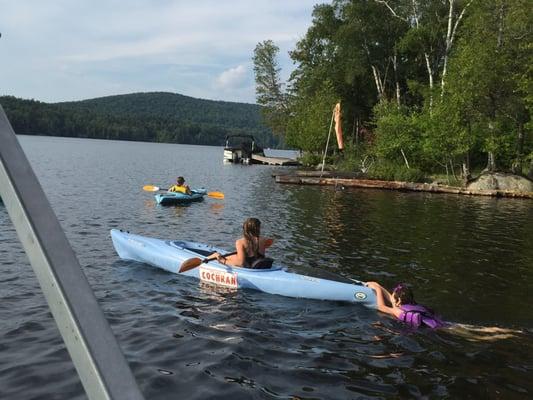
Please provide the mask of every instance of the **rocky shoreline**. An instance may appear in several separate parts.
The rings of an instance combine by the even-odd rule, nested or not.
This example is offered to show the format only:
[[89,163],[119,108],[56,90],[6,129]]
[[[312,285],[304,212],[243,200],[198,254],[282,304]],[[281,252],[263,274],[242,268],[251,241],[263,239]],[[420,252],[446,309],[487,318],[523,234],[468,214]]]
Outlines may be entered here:
[[339,173],[328,171],[321,172],[313,171],[298,171],[288,174],[273,174],[277,183],[315,185],[329,185],[341,187],[352,187],[421,192],[442,193],[467,195],[533,199],[533,191],[526,191],[510,190],[502,187],[493,189],[485,189],[467,186],[467,187],[459,187],[430,183],[419,183],[362,179],[361,174]]

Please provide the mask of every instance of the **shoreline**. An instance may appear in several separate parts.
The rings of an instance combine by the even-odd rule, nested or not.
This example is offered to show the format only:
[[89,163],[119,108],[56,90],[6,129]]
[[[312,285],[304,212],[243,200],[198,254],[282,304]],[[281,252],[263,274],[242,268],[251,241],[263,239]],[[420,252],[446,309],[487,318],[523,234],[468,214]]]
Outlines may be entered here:
[[453,194],[477,196],[502,197],[511,198],[533,199],[533,192],[522,192],[503,190],[475,190],[458,187],[437,184],[374,180],[357,178],[357,174],[336,174],[326,171],[323,173],[315,171],[297,171],[296,173],[288,174],[272,174],[275,179],[276,183],[289,184],[341,186],[376,189],[408,191]]

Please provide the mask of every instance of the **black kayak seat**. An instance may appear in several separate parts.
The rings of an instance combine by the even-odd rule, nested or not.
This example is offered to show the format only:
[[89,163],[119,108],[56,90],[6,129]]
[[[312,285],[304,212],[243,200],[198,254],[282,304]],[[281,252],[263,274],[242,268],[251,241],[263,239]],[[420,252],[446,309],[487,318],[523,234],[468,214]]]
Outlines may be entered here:
[[274,259],[267,257],[263,257],[254,261],[250,266],[251,269],[269,269],[272,267]]

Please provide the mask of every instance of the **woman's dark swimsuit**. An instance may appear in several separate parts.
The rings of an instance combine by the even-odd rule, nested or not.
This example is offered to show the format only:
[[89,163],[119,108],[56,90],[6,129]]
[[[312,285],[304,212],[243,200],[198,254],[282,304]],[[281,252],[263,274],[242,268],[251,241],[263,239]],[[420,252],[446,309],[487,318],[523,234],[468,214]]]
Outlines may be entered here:
[[272,267],[273,259],[264,256],[264,254],[258,253],[257,256],[246,256],[245,258],[246,264],[249,268],[256,269],[267,269]]
[[256,254],[258,255],[250,256],[246,256],[245,259],[247,265],[251,265],[256,261],[265,258],[264,254],[258,253]]

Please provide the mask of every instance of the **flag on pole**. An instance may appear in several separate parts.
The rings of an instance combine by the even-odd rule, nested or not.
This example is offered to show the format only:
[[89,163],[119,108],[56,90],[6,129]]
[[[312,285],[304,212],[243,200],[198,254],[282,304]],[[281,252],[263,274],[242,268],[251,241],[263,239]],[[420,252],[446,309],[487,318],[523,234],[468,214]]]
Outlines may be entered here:
[[344,147],[343,142],[342,130],[341,117],[341,107],[340,102],[336,104],[334,112],[335,125],[336,137],[337,137],[338,149],[342,151]]

